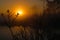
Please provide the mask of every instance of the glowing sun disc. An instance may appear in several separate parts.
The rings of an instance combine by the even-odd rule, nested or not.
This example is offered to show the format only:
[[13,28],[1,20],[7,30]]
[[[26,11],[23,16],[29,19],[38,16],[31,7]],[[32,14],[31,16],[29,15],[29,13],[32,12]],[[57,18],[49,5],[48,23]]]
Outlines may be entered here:
[[17,14],[18,12],[21,16],[23,13],[23,11],[17,11]]

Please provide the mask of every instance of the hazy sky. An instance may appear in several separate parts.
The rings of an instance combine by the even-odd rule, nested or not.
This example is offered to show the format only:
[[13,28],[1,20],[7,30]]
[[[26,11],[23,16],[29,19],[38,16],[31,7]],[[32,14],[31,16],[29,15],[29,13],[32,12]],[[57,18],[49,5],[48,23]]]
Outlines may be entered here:
[[0,0],[0,11],[6,9],[4,10],[9,9],[16,8],[22,6],[26,7],[30,7],[34,5],[42,6],[42,1],[38,0]]

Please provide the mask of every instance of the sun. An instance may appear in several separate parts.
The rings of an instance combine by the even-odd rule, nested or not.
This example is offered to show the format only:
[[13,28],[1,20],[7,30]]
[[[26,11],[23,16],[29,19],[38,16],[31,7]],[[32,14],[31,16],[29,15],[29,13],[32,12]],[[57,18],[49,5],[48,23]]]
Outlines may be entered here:
[[24,14],[25,16],[25,10],[20,8],[16,9],[15,10],[15,15],[22,16],[22,18]]
[[16,12],[20,15],[24,14],[23,13],[23,12],[24,11],[20,10]]

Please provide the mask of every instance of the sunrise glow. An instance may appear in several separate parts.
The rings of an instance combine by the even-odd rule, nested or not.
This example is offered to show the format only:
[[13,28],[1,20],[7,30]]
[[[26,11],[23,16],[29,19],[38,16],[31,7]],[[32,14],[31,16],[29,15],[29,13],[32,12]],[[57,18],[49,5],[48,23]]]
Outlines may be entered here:
[[17,14],[21,16],[21,14],[22,16],[24,12],[23,11],[23,10],[16,10],[16,16]]
[[17,14],[18,12],[21,16],[23,13],[23,11],[17,11]]

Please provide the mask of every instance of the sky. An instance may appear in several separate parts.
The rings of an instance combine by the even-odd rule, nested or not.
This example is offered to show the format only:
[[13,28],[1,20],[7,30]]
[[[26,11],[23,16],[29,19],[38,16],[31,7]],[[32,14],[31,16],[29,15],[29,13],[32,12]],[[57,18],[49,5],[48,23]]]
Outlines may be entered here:
[[4,11],[8,9],[15,9],[21,7],[25,8],[29,8],[35,5],[36,5],[41,8],[42,8],[43,4],[42,6],[42,1],[38,0],[0,0],[0,11]]
[[[22,9],[23,11],[23,15],[21,16],[21,14],[18,19],[19,19],[19,18],[22,19],[26,19],[26,18],[31,16],[35,14],[32,12],[36,12],[32,10],[32,7],[37,6],[37,9],[36,9],[38,13],[39,16],[43,11],[43,6],[46,6],[46,1],[36,0],[0,0],[0,13],[5,13],[6,15],[6,12],[8,9],[12,11],[12,12],[16,12],[18,10]],[[20,18],[20,17],[21,17],[21,18]]]

